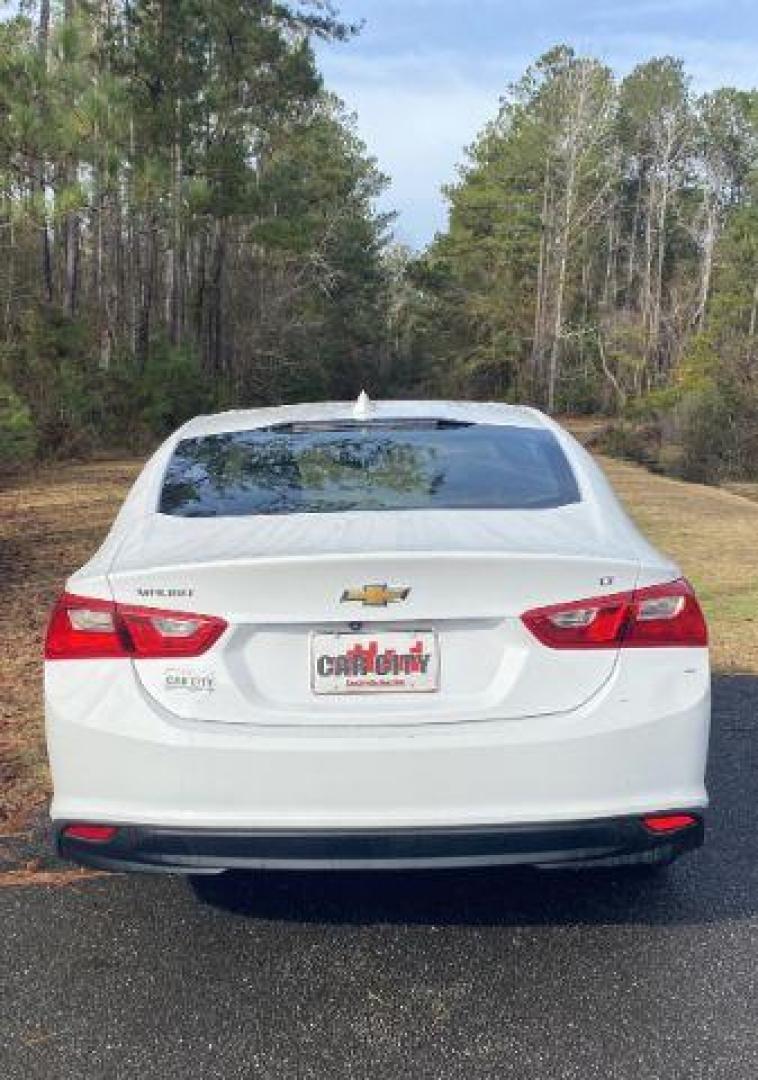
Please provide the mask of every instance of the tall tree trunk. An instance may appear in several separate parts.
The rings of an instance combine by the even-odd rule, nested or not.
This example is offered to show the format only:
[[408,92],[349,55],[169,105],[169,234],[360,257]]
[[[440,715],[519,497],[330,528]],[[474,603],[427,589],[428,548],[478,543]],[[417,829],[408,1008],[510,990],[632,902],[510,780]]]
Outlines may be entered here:
[[[69,210],[66,215],[64,226],[65,262],[64,285],[64,299],[65,307],[71,318],[75,315],[77,307],[78,272],[79,252],[79,218],[76,210]],[[75,156],[71,155],[66,163],[65,180],[66,185],[70,190],[78,181],[78,164]],[[64,15],[66,23],[71,23],[75,15],[75,0],[65,0]]]
[[641,300],[641,307],[642,319],[645,341],[645,361],[649,361],[651,350],[651,336],[650,332],[652,304],[652,287],[654,249],[653,226],[657,193],[657,184],[652,174],[648,182],[648,190],[645,211],[645,249],[644,254],[645,262],[643,272]]
[[223,290],[226,254],[226,223],[223,218],[216,222],[216,233],[209,289],[207,346],[208,350],[207,368],[216,379],[223,373]]
[[14,296],[16,261],[15,227],[12,214],[9,214],[7,225],[9,233],[9,248],[7,262],[7,289],[5,309],[5,342],[10,342],[12,334],[14,307]]
[[602,332],[598,331],[597,337],[598,351],[604,375],[610,384],[616,396],[617,402],[617,407],[619,412],[623,411],[626,403],[626,393],[609,366],[604,342]]
[[717,236],[718,218],[715,200],[712,192],[706,190],[704,197],[704,213],[705,217],[700,282],[699,298],[694,321],[698,330],[704,330],[712,277],[714,252]]
[[[183,124],[182,101],[182,42],[181,31],[177,28],[173,59],[173,128],[170,152],[170,218],[167,224],[167,243],[165,273],[165,292],[164,296],[166,328],[170,342],[175,346],[181,343],[183,315],[182,310],[182,187],[183,159],[182,128]],[[161,7],[162,19],[166,19],[166,5],[164,0]]]
[[650,341],[651,353],[660,371],[664,359],[660,356],[660,331],[661,325],[664,265],[666,250],[666,221],[669,197],[669,176],[667,171],[663,178],[658,206],[656,229],[656,253],[654,286],[652,298],[650,325]]
[[616,252],[615,248],[616,240],[616,207],[612,204],[608,216],[607,247],[603,285],[603,304],[606,305],[615,303],[616,295],[616,285],[615,281],[616,271]]
[[562,220],[559,238],[559,258],[558,275],[554,305],[554,313],[548,375],[547,400],[547,408],[549,415],[555,411],[557,385],[563,334],[564,306],[567,278],[571,225],[573,217],[577,162],[577,147],[573,140],[569,154]]
[[[95,259],[96,293],[99,329],[100,368],[108,370],[111,363],[116,334],[116,287],[115,278],[116,246],[114,234],[117,220],[116,205],[116,193],[109,174],[109,164],[111,145],[111,118],[109,105],[106,101],[104,127],[98,134],[98,151],[95,181],[97,216],[96,214],[96,255]],[[111,5],[113,0],[100,0],[97,22],[98,79],[107,82],[110,71],[108,48],[108,38],[112,14]]]
[[146,249],[142,281],[140,313],[137,334],[137,345],[136,352],[139,371],[144,370],[147,359],[150,343],[151,316],[153,303],[155,279],[157,266],[157,240],[158,224],[154,212],[145,218],[145,245]]
[[[47,197],[47,163],[42,155],[39,161],[37,179],[40,193],[42,220],[41,252],[42,262],[42,276],[45,297],[51,304],[54,295],[51,242],[46,201]],[[37,42],[42,76],[44,80],[47,73],[50,24],[50,0],[41,0],[39,14],[38,35]],[[48,92],[45,86],[44,95]]]
[[176,125],[172,153],[172,213],[169,276],[170,283],[169,296],[169,337],[172,344],[177,345],[181,344],[183,315],[182,308],[183,283],[182,278],[183,269],[182,262],[182,181],[183,165],[181,121],[181,101],[177,99],[176,110]]
[[557,385],[560,361],[560,354],[563,332],[563,311],[568,261],[568,238],[565,233],[561,240],[561,246],[555,304],[551,346],[549,360],[547,395],[547,412],[552,415],[555,410]]
[[630,303],[635,278],[637,247],[637,237],[639,226],[641,207],[642,177],[641,172],[638,180],[628,251],[626,283],[627,291],[627,307]]
[[540,223],[540,237],[537,276],[535,310],[533,338],[530,362],[530,379],[532,392],[536,387],[539,380],[542,361],[543,342],[546,266],[547,227],[550,201],[550,162],[548,158],[545,173],[543,201]]
[[752,349],[753,343],[755,338],[758,321],[758,278],[757,276],[753,291],[749,327],[750,348]]

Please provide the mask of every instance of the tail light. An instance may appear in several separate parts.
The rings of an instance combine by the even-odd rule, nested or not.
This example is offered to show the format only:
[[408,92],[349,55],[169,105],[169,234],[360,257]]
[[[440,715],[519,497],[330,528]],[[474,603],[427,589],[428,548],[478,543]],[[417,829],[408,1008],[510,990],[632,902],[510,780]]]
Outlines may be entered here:
[[48,627],[45,644],[45,659],[164,658],[197,656],[207,651],[218,639],[228,626],[223,619],[205,615],[167,611],[63,594],[54,607]]
[[684,578],[670,583],[642,588],[635,591],[534,609],[522,615],[522,621],[542,644],[555,649],[612,649],[642,647],[706,646],[708,638],[705,620],[691,585]]
[[98,843],[104,843],[114,839],[118,833],[118,828],[114,826],[87,823],[85,824],[70,824],[63,829],[63,835],[68,838],[72,839]]
[[698,819],[693,814],[685,813],[649,814],[642,819],[645,827],[654,834],[663,835],[680,831],[696,824]]

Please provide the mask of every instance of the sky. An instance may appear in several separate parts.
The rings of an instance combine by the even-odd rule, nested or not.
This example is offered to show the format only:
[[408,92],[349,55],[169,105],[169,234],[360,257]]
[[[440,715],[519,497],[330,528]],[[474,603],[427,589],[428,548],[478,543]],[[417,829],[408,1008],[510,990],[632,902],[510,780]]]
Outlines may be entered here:
[[758,86],[758,0],[462,0],[335,0],[345,21],[365,24],[360,34],[348,43],[319,47],[320,62],[327,84],[357,116],[359,133],[392,182],[380,205],[399,213],[395,228],[396,239],[420,249],[446,224],[446,207],[440,188],[454,179],[465,148],[497,110],[500,96],[531,62],[556,43],[570,43],[581,53],[594,55],[622,75],[653,55],[681,56],[699,92],[726,84],[746,88]]

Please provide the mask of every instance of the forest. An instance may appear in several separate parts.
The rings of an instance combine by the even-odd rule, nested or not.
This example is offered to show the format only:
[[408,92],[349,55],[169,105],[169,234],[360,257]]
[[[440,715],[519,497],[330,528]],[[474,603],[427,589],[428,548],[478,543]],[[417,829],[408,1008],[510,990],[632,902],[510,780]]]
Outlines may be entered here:
[[323,86],[311,46],[315,37],[339,42],[354,32],[318,0],[284,3],[261,0],[66,0],[62,5],[45,0],[0,25],[0,456],[67,456],[109,447],[147,444],[196,412],[242,404],[351,395],[360,371],[368,376],[384,361],[386,222],[372,207],[385,181],[361,144],[346,110]]
[[681,62],[672,57],[651,58],[620,80],[603,64],[561,45],[540,58],[503,97],[497,115],[468,149],[456,182],[446,189],[450,207],[449,227],[421,257],[408,263],[402,332],[397,339],[397,357],[415,356],[425,384],[436,393],[534,402],[551,412],[600,414],[618,419],[605,432],[605,448],[693,480],[758,477],[758,94],[726,87],[697,96]]
[[387,181],[356,133],[356,123],[319,75],[313,41],[339,45],[358,32],[321,0],[39,0],[5,16],[0,33],[0,458],[7,463],[147,447],[190,415],[207,410],[294,400],[353,397],[364,385],[373,396],[457,397],[529,402],[557,414],[601,415],[603,447],[688,479],[758,479],[758,93],[727,87],[698,94],[679,59],[652,57],[621,78],[599,61],[560,45],[541,57],[493,105],[493,119],[464,152],[457,175],[446,189],[449,225],[420,253],[394,242],[392,217],[375,208]]

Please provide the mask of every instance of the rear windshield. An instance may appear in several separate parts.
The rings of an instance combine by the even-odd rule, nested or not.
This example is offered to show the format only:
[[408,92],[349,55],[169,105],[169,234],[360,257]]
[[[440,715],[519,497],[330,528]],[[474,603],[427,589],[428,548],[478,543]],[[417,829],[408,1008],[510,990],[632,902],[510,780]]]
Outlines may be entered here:
[[553,508],[580,501],[576,481],[560,445],[551,432],[540,429],[433,421],[409,424],[295,425],[211,435],[179,441],[165,476],[158,509],[165,515],[208,517],[435,509],[474,509],[519,510]]

